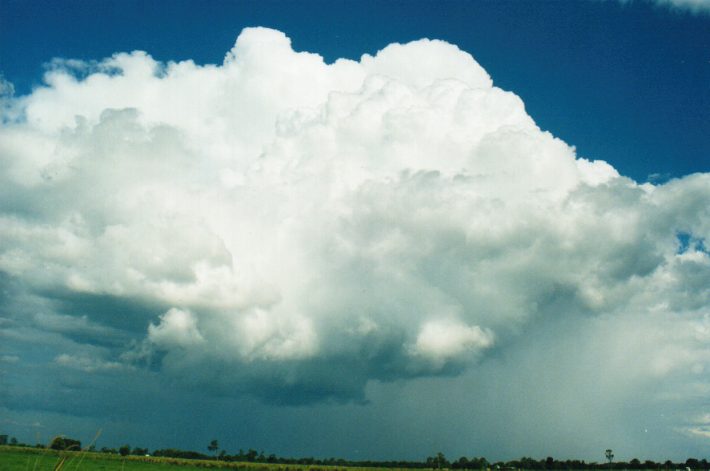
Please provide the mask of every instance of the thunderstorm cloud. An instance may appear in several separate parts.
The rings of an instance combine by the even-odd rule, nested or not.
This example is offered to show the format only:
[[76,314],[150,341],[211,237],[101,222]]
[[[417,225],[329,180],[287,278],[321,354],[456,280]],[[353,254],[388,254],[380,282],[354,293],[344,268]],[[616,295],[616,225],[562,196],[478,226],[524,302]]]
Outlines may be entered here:
[[[517,95],[500,89],[471,55],[436,39],[389,45],[375,55],[327,64],[318,54],[295,52],[285,34],[265,28],[245,28],[221,65],[157,62],[144,52],[120,53],[98,62],[54,59],[42,85],[23,97],[5,93],[0,144],[0,300],[4,410],[28,409],[89,416],[107,413],[91,398],[72,404],[42,390],[124,391],[110,407],[125,414],[141,382],[165,381],[176,388],[195,388],[215,397],[250,397],[263,404],[367,408],[389,387],[412,387],[411,402],[439,378],[471,392],[456,399],[462,408],[468,401],[490,428],[497,419],[483,406],[496,403],[500,420],[512,425],[511,437],[531,424],[586,422],[590,434],[620,418],[651,416],[661,407],[667,432],[708,443],[710,378],[710,174],[696,174],[657,185],[627,179],[606,162],[577,156],[574,148],[536,125]],[[43,389],[34,387],[32,373],[42,378]],[[621,410],[632,399],[637,409]]]

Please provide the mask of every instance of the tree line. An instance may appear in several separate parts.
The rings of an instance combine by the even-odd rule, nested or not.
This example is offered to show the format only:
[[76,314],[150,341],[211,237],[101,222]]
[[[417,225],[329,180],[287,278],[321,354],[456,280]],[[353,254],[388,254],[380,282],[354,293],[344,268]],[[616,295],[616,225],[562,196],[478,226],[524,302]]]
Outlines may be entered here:
[[[135,447],[125,444],[117,448],[102,447],[98,449],[93,444],[83,449],[79,440],[63,437],[57,437],[46,447],[57,450],[81,450],[112,454],[179,458],[184,459],[217,460],[228,462],[239,462],[306,465],[351,467],[478,470],[578,470],[587,469],[603,471],[638,470],[674,470],[710,471],[710,462],[706,459],[687,458],[684,462],[641,460],[635,458],[627,462],[621,461],[612,461],[613,457],[611,450],[606,450],[607,462],[600,463],[574,459],[560,460],[549,457],[538,459],[528,457],[507,461],[490,462],[484,457],[461,457],[455,460],[449,460],[440,452],[421,461],[403,460],[349,460],[341,458],[287,457],[278,456],[253,449],[241,450],[233,454],[221,449],[217,440],[212,440],[206,447],[210,454],[195,451],[172,448],[156,449],[151,454],[147,448]],[[0,445],[27,447],[32,446],[18,442],[17,438],[0,435]],[[44,444],[36,444],[36,448],[45,448]]]

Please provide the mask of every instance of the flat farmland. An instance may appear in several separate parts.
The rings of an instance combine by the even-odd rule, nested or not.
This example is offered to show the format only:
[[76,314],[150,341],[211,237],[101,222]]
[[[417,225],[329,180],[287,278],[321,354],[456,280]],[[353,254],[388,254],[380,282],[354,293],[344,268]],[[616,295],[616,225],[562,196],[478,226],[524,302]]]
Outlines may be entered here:
[[251,463],[237,462],[228,462],[213,460],[191,460],[161,457],[137,456],[126,456],[89,452],[59,452],[48,449],[0,446],[0,471],[65,471],[88,470],[123,471],[138,471],[165,470],[173,468],[185,471],[209,469],[230,469],[246,471],[373,471],[380,470],[397,471],[393,468],[355,468],[328,466],[319,466]]

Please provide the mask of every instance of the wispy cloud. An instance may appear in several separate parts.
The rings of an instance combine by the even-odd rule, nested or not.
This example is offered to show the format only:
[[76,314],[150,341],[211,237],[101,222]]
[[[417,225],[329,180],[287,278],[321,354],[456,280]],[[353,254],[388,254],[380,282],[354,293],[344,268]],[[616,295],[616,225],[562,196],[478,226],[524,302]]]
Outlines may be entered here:
[[619,0],[623,3],[643,2],[656,4],[656,5],[680,11],[688,11],[693,13],[710,14],[710,0]]
[[710,0],[655,0],[657,4],[672,6],[670,7],[681,9],[686,9],[695,12],[710,13]]

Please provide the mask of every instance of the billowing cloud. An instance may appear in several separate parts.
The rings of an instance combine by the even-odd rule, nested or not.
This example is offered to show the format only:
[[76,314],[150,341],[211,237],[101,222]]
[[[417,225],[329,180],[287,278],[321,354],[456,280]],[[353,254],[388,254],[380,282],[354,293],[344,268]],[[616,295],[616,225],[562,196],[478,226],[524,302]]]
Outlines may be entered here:
[[150,324],[148,328],[148,337],[150,341],[156,345],[168,348],[181,346],[186,347],[203,342],[204,340],[197,328],[195,319],[191,312],[173,308],[160,317],[160,324],[156,325]]
[[413,353],[427,357],[436,362],[441,363],[458,356],[468,351],[477,351],[490,347],[493,343],[492,336],[477,326],[471,327],[445,321],[434,320],[423,325],[413,347]]
[[[223,394],[249,394],[275,403],[366,400],[368,386],[400,380],[480,374],[490,386],[498,378],[521,378],[520,385],[531,384],[527,369],[560,368],[548,380],[559,387],[556,399],[589,397],[588,407],[617,406],[641,389],[657,389],[659,402],[673,391],[685,402],[686,433],[704,435],[703,404],[690,400],[710,384],[710,256],[705,242],[710,235],[710,174],[697,174],[656,186],[622,177],[608,162],[577,157],[574,148],[537,126],[516,94],[499,89],[470,55],[445,42],[425,40],[388,46],[376,55],[326,64],[319,55],[293,51],[286,35],[266,28],[244,29],[221,65],[198,65],[190,61],[161,64],[144,52],[121,53],[97,63],[57,60],[45,76],[46,85],[8,102],[0,138],[0,279],[5,287],[0,299],[13,351],[2,351],[3,358],[22,358],[21,350],[40,332],[52,341],[51,364],[93,372],[119,371],[123,375],[155,373]],[[546,405],[551,398],[533,392],[524,397]],[[604,368],[591,384],[589,370]],[[100,343],[98,358],[87,355]]]

